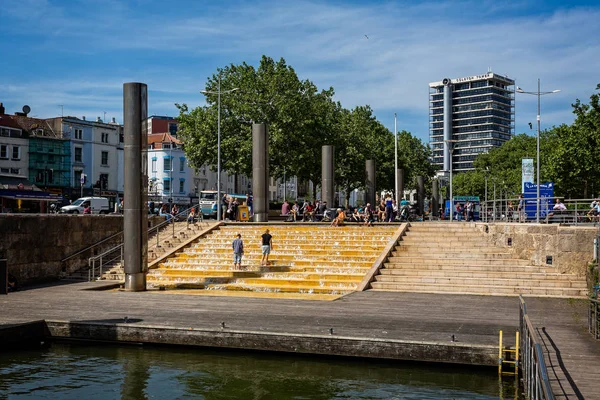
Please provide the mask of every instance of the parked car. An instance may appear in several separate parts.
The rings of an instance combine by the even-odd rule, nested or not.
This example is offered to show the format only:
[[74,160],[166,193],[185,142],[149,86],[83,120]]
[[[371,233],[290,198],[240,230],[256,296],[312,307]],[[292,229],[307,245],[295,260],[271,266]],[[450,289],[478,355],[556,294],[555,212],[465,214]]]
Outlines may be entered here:
[[89,202],[92,214],[108,214],[110,210],[109,209],[109,199],[102,197],[84,197],[76,200],[71,204],[63,207],[59,210],[61,214],[82,214],[84,209],[84,204]]

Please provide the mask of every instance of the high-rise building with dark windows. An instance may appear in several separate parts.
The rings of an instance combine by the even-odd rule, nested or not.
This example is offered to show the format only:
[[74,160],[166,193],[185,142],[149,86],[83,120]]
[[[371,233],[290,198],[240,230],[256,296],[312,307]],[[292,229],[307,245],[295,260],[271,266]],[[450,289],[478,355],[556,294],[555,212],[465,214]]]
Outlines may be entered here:
[[449,171],[451,161],[453,172],[473,170],[473,162],[477,155],[486,152],[510,139],[514,131],[514,101],[515,81],[507,77],[489,72],[481,75],[452,79],[447,78],[430,84],[429,104],[430,144],[433,151],[433,163],[438,166],[440,171]]

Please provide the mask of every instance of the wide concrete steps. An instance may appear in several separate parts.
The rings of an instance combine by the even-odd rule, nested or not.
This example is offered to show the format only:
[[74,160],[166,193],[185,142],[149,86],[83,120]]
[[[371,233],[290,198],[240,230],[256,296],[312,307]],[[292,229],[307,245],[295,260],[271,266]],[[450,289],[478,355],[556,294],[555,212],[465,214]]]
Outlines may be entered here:
[[318,281],[324,280],[337,281],[359,281],[363,279],[364,274],[350,273],[320,273],[300,271],[294,272],[270,272],[239,270],[218,270],[206,271],[169,269],[171,270],[162,270],[160,274],[156,273],[152,275],[152,278],[173,276],[184,277],[226,278],[251,279],[258,278],[288,280],[295,280]]
[[424,223],[412,224],[388,258],[371,284],[373,290],[413,292],[472,294],[491,295],[518,295],[568,297],[586,297],[587,288],[584,278],[571,274],[559,274],[551,266],[536,266],[529,260],[517,258],[508,248],[498,247],[491,244],[484,233],[475,224],[463,224]]
[[430,252],[432,248],[433,249],[452,249],[460,248],[464,250],[466,248],[471,249],[486,248],[486,250],[490,246],[488,242],[479,240],[467,243],[465,243],[465,246],[460,245],[460,246],[455,243],[450,242],[443,240],[432,242],[420,240],[414,240],[408,239],[405,235],[402,239],[398,248],[423,249],[429,249]]
[[532,278],[526,279],[515,277],[511,278],[503,277],[469,277],[463,276],[459,277],[441,276],[407,276],[385,275],[380,275],[376,277],[376,282],[388,283],[417,284],[423,283],[432,284],[441,284],[455,286],[477,286],[481,285],[504,286],[518,286],[537,287],[560,288],[577,288],[582,290],[586,290],[586,284],[583,282],[564,279],[552,279],[556,277],[541,276],[536,279]]
[[280,284],[274,285],[268,282],[261,284],[229,283],[215,283],[187,282],[183,281],[179,282],[174,282],[170,280],[162,282],[158,281],[154,282],[147,282],[150,289],[157,287],[163,287],[166,289],[201,289],[215,293],[222,291],[234,291],[254,293],[286,293],[307,294],[334,295],[338,297],[353,292],[356,288],[341,287],[326,285],[322,286],[302,285],[282,285]]
[[446,247],[432,247],[412,246],[402,243],[401,245],[396,247],[395,251],[402,253],[421,253],[430,254],[433,252],[439,252],[442,254],[467,253],[472,254],[499,254],[497,253],[511,254],[507,252],[501,252],[495,248],[490,248],[488,243],[488,247],[482,246],[476,246],[464,248],[462,246]]
[[[257,226],[253,224],[225,224],[214,230],[209,234],[180,250],[157,268],[148,272],[147,281],[150,288],[179,289],[212,292],[282,293],[309,295],[341,295],[354,291],[397,230],[398,226],[371,227],[367,229],[361,226],[347,226],[336,228],[316,224],[307,226],[269,225],[268,228],[273,237],[273,247],[269,260],[269,266],[260,266],[262,255],[259,241],[267,226]],[[242,260],[243,270],[233,269],[233,261],[231,243],[238,233],[242,236],[245,252]]]
[[493,285],[459,285],[453,286],[442,284],[429,284],[427,283],[411,284],[409,288],[405,285],[393,283],[372,282],[372,290],[408,292],[433,293],[446,293],[459,294],[482,295],[510,296],[524,295],[546,297],[573,298],[581,298],[586,296],[588,290],[583,290],[576,288],[556,288],[525,286],[515,286]]
[[567,281],[572,280],[575,276],[568,274],[562,274],[541,269],[537,267],[521,268],[523,267],[506,267],[504,270],[490,269],[483,266],[476,266],[466,270],[462,268],[458,271],[450,266],[444,269],[433,268],[429,269],[392,269],[384,268],[380,270],[381,277],[390,276],[423,277],[453,277],[484,278],[489,279],[510,277],[521,279],[544,279],[548,278]]

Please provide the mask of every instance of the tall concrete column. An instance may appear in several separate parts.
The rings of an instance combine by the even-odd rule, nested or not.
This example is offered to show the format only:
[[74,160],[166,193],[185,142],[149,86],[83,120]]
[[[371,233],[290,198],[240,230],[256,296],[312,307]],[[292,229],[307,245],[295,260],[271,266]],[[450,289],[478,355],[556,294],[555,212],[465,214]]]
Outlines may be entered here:
[[268,222],[269,200],[269,170],[268,147],[268,130],[266,124],[262,123],[253,123],[252,128],[252,152],[253,174],[252,178],[253,192],[253,209],[255,222]]
[[322,181],[321,200],[327,202],[328,207],[333,207],[336,205],[334,201],[335,199],[335,192],[334,194],[335,186],[334,181],[335,177],[334,168],[334,146],[328,145],[324,145],[322,148]]
[[366,160],[366,180],[367,198],[367,202],[369,202],[373,208],[377,208],[376,199],[376,167],[375,160]]
[[143,134],[143,126],[147,119],[147,85],[142,83],[125,83],[123,87],[124,133],[124,243],[123,247],[124,259],[125,283],[124,287],[126,291],[146,291],[147,255],[147,231],[148,227],[147,218],[147,187],[148,183],[147,170],[147,135]]
[[433,179],[432,186],[432,201],[431,206],[432,210],[432,215],[436,217],[439,217],[439,188],[438,179],[436,178],[437,179]]
[[418,203],[418,207],[420,215],[424,215],[424,206],[425,194],[424,181],[424,177],[422,176],[417,176],[417,185]]
[[399,181],[398,186],[401,200],[402,199],[404,198],[404,171],[403,169],[399,169],[398,172],[398,179]]

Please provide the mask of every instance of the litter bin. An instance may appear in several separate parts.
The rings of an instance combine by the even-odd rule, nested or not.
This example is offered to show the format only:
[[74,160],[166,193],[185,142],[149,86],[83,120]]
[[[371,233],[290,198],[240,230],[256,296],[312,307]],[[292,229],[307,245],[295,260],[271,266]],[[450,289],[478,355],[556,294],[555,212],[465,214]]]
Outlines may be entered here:
[[240,205],[242,206],[238,206],[238,220],[243,221],[248,221],[249,219],[249,207],[244,205]]
[[8,294],[8,279],[7,264],[7,260],[5,259],[0,259],[0,294]]

